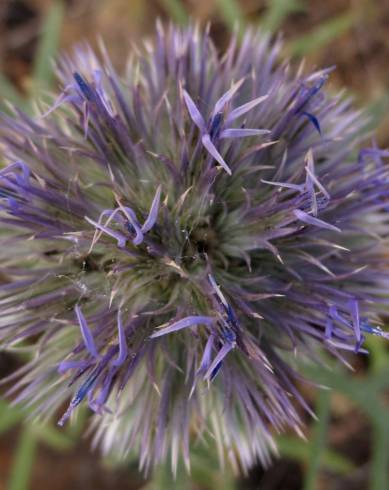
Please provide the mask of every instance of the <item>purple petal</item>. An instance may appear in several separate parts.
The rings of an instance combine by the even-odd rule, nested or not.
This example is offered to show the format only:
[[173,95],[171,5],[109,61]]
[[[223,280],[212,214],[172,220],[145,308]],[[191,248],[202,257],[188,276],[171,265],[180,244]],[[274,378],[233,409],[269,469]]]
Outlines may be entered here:
[[0,178],[9,175],[9,174],[14,175],[17,181],[20,179],[19,175],[15,173],[16,168],[17,169],[21,170],[22,174],[23,174],[22,181],[24,184],[27,183],[30,176],[30,171],[29,167],[23,162],[19,161],[11,164],[0,170]]
[[89,105],[86,103],[88,102],[83,102],[83,127],[84,139],[87,139],[88,135],[89,123]]
[[161,193],[161,185],[159,185],[152,203],[148,216],[141,229],[142,233],[147,233],[154,225],[157,219],[159,209]]
[[127,239],[124,235],[118,232],[111,230],[111,229],[96,222],[87,217],[85,217],[86,221],[96,228],[108,235],[116,239],[120,248],[124,248],[126,243]]
[[99,357],[93,337],[93,336],[88,326],[84,316],[81,311],[81,310],[77,304],[75,310],[84,342],[85,346],[88,351],[93,357],[97,358]]
[[229,175],[233,175],[231,170],[212,142],[209,135],[205,134],[202,138],[202,142],[204,146],[212,156],[224,169]]
[[233,138],[239,138],[262,135],[271,133],[269,132],[271,131],[264,129],[252,129],[246,128],[248,129],[242,128],[244,129],[226,129],[222,131],[220,135],[220,139]]
[[242,105],[231,111],[226,119],[226,124],[228,124],[246,113],[251,110],[263,101],[268,98],[268,94],[263,96],[259,97],[243,105]]
[[261,182],[267,184],[276,186],[290,189],[302,192],[304,187],[302,184],[298,184],[286,183],[281,182],[269,181],[262,179],[261,178]]
[[226,309],[229,308],[229,305],[226,299],[220,289],[214,278],[211,274],[208,274],[208,278],[210,283],[216,294],[219,298],[222,303],[225,307]]
[[331,306],[329,312],[332,318],[336,320],[340,323],[347,327],[347,328],[351,328],[351,326],[348,321],[341,316],[338,311],[336,307],[337,306]]
[[188,316],[172,324],[167,327],[160,329],[150,336],[150,338],[155,338],[160,337],[165,335],[188,327],[200,324],[211,325],[215,322],[215,318],[206,316]]
[[295,114],[301,113],[303,109],[308,103],[321,89],[324,84],[329,76],[325,75],[320,77],[320,78],[316,84],[310,87],[303,84],[300,95],[298,104],[295,110]]
[[241,86],[245,80],[245,78],[243,78],[237,82],[218,100],[215,105],[212,114],[212,118],[214,118],[218,113],[222,112],[225,106],[232,98],[237,91]]
[[75,72],[73,75],[79,89],[83,95],[87,100],[91,102],[95,101],[96,97],[95,93],[91,87],[83,78],[79,73]]
[[116,369],[112,369],[108,373],[104,380],[103,385],[99,394],[96,400],[92,404],[92,410],[98,413],[106,412],[111,413],[108,407],[104,407],[104,403],[105,403],[110,393],[111,389],[112,381],[116,373]]
[[[109,223],[114,219],[117,221],[116,215],[120,211],[120,207],[115,209],[106,209],[102,211],[99,217],[98,221],[98,225],[102,225],[102,219],[107,216],[109,216],[108,217],[104,225],[105,229]],[[102,230],[98,231],[96,229],[94,237],[91,244],[89,252],[93,249],[94,245],[96,244],[100,237],[103,232]],[[89,217],[85,219],[89,222]]]
[[90,364],[89,361],[81,360],[64,360],[59,364],[58,368],[58,372],[61,374],[65,373],[67,370],[72,369],[83,369],[87,367]]
[[209,381],[211,382],[215,379],[222,367],[223,363],[223,361],[220,361],[215,367],[212,371],[211,376],[210,374]]
[[321,135],[321,131],[320,124],[317,118],[317,117],[310,113],[306,112],[302,112],[302,115],[306,116],[313,125],[320,135]]
[[[345,342],[333,340],[332,339],[328,341],[329,344],[339,349],[341,349],[347,351],[355,352],[355,347]],[[358,348],[358,353],[368,354],[369,352],[365,349]]]
[[230,343],[225,343],[218,353],[209,367],[204,377],[205,380],[210,379],[213,372],[216,367],[220,364],[230,351],[234,349],[234,345]]
[[350,300],[349,305],[350,303],[350,309],[355,335],[357,342],[360,342],[361,338],[360,319],[359,312],[359,308],[357,300]]
[[326,339],[330,339],[332,337],[333,327],[333,322],[331,318],[329,316],[326,321],[325,333],[325,337]]
[[206,125],[202,116],[196,105],[188,93],[184,90],[183,89],[183,94],[186,105],[190,116],[193,121],[203,134],[206,132]]
[[311,150],[310,150],[307,155],[307,167],[306,165],[307,178],[307,180],[309,176],[312,180],[327,199],[330,199],[330,196],[328,192],[318,179],[315,174],[314,167],[313,154]]
[[80,387],[71,401],[68,408],[58,423],[59,426],[63,426],[66,421],[70,416],[75,408],[80,404],[88,393],[92,390],[99,375],[101,371],[97,368],[86,380]]
[[381,158],[383,157],[385,158],[389,157],[389,150],[382,150],[378,148],[364,148],[360,150],[358,157],[358,163],[362,164],[363,162],[369,158],[369,157],[378,162],[379,166],[383,165],[382,164]]
[[131,208],[123,206],[120,205],[120,207],[130,223],[132,228],[135,232],[135,237],[132,241],[134,245],[140,245],[143,241],[143,234],[141,228],[137,219],[135,213]]
[[212,350],[215,338],[214,334],[211,334],[208,339],[206,345],[204,349],[203,355],[201,360],[200,365],[197,371],[197,374],[200,374],[206,371],[210,365],[211,359]]
[[112,363],[113,366],[120,366],[123,364],[127,357],[128,351],[128,347],[125,334],[122,323],[120,310],[119,309],[117,318],[118,328],[119,348],[119,352],[118,356]]
[[341,230],[337,227],[321,220],[313,217],[303,211],[297,209],[293,211],[294,215],[300,220],[307,224],[334,231],[341,232]]
[[82,103],[82,98],[77,94],[70,94],[62,93],[55,101],[53,105],[44,113],[40,116],[43,120],[45,118],[62,105],[66,103],[72,102],[78,104]]

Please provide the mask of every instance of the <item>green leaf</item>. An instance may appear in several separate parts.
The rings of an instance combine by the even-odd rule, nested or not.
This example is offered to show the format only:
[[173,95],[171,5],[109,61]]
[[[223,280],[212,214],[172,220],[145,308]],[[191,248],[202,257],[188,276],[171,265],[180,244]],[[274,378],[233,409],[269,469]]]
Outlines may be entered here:
[[277,31],[282,25],[286,18],[291,14],[296,12],[300,12],[306,10],[305,1],[299,0],[268,0],[267,4],[268,4],[266,11],[262,17],[260,23],[260,27],[264,30],[273,33]]
[[[389,94],[385,93],[372,101],[367,107],[367,115],[370,116],[370,121],[368,122],[366,130],[376,130],[378,126],[385,117],[387,117],[389,106]],[[382,343],[382,339],[377,338],[377,341]]]
[[340,15],[328,21],[323,23],[315,28],[310,32],[289,43],[287,47],[287,50],[290,55],[297,56],[302,56],[318,50],[338,38],[350,29],[356,23],[356,16],[354,12],[350,11]]
[[29,482],[35,456],[37,445],[36,436],[26,426],[20,434],[18,444],[15,452],[9,480],[7,488],[9,490],[27,490],[29,486]]
[[69,436],[66,432],[62,432],[49,425],[40,425],[32,425],[30,430],[32,431],[36,438],[48,445],[54,449],[60,451],[64,451],[72,448],[75,444],[75,440]]
[[226,25],[231,29],[235,28],[237,26],[242,29],[245,24],[245,19],[244,14],[237,1],[235,0],[216,0],[219,12]]
[[236,481],[230,465],[227,463],[222,469],[216,452],[210,452],[207,437],[205,437],[205,444],[201,445],[195,445],[191,450],[191,472],[192,480],[197,486],[206,490],[220,489],[227,490],[236,490]]
[[[388,358],[380,360],[380,366],[376,366],[373,372],[372,368],[372,373],[361,381],[357,381],[359,389],[363,390],[364,388],[375,397],[379,392],[389,388],[389,371]],[[373,403],[376,400],[372,400]]]
[[345,374],[339,369],[335,369],[332,371],[311,365],[309,366],[304,366],[303,370],[306,376],[316,382],[327,386],[336,390],[340,393],[348,397],[362,409],[370,418],[373,423],[380,424],[382,419],[386,419],[386,410],[382,405],[377,395],[377,391],[383,389],[389,385],[389,376],[387,370],[380,371],[377,375],[371,375],[361,380],[357,379]]
[[[282,456],[307,464],[311,451],[311,443],[293,436],[279,436],[276,440],[279,451]],[[325,449],[322,454],[321,467],[326,469],[334,473],[345,475],[354,469],[354,464],[342,455],[330,449]]]
[[52,62],[56,55],[59,43],[61,27],[63,22],[64,14],[64,7],[62,1],[56,0],[49,10],[43,25],[40,40],[37,49],[33,70],[33,92],[38,93],[43,89],[48,89],[52,83],[54,72],[53,74]]
[[[369,371],[375,378],[382,379],[381,371],[386,371],[386,377],[379,382],[383,384],[382,388],[389,387],[389,353],[387,349],[388,345],[383,338],[371,335],[366,338],[365,343],[366,347],[369,352]],[[387,381],[387,385],[385,385],[385,381]]]
[[188,24],[188,15],[185,9],[180,0],[159,0],[159,2],[169,15],[177,24],[184,25]]
[[191,480],[189,475],[180,463],[178,469],[177,474],[174,478],[171,468],[169,464],[160,464],[154,471],[152,477],[145,490],[191,490]]
[[373,447],[370,474],[371,490],[380,490],[389,488],[388,467],[389,469],[389,428],[386,417],[384,418],[381,424],[376,424],[373,428]]
[[81,405],[75,413],[73,418],[66,431],[70,438],[74,439],[78,439],[82,434],[88,419],[89,411],[86,405]]
[[0,434],[10,429],[15,425],[22,419],[23,415],[22,411],[14,407],[9,406],[6,402],[0,400]]
[[4,75],[0,73],[0,105],[3,106],[4,101],[8,101],[16,106],[22,109],[28,109],[28,102],[17,90],[12,84]]

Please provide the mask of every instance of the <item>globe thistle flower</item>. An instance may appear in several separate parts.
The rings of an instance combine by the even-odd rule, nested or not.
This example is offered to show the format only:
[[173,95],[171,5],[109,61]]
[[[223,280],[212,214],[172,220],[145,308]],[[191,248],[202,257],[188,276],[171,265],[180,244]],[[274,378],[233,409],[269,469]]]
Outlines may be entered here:
[[258,458],[267,465],[275,448],[271,432],[291,428],[301,434],[302,424],[296,403],[311,412],[295,386],[297,360],[304,357],[319,361],[322,348],[345,363],[342,351],[361,351],[366,333],[387,337],[378,324],[387,304],[387,204],[389,193],[388,151],[372,148],[358,150],[366,120],[341,94],[333,96],[324,90],[332,68],[305,75],[279,59],[280,45],[262,34],[247,32],[240,44],[234,36],[225,53],[218,53],[208,33],[195,27],[162,29],[158,24],[156,38],[131,55],[126,71],[119,76],[102,47],[102,63],[87,46],[60,61],[58,71],[63,90],[52,106],[33,119],[15,108],[13,116],[2,114],[0,128],[1,149],[7,165],[0,171],[1,233],[0,336],[3,348],[21,345],[32,353],[31,360],[11,377],[13,385],[9,393],[36,416],[58,416],[60,426],[76,414],[80,404],[89,404],[96,441],[106,453],[122,456],[135,451],[144,470],[169,457],[174,471],[180,454],[189,467],[190,443],[212,435],[221,461],[227,456],[233,466],[246,469]]

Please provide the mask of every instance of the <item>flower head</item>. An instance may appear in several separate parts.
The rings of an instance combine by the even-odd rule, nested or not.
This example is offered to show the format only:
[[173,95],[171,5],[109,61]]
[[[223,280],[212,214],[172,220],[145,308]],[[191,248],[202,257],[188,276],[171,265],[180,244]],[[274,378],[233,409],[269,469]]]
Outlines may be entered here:
[[295,359],[305,355],[316,360],[320,347],[342,360],[342,350],[361,351],[366,333],[388,337],[379,327],[379,316],[387,302],[387,211],[389,192],[388,152],[374,147],[357,152],[366,120],[340,96],[331,96],[324,90],[331,68],[308,75],[293,74],[288,65],[279,61],[280,43],[273,44],[267,36],[248,32],[240,45],[234,37],[226,52],[219,55],[208,34],[194,27],[163,30],[158,24],[156,40],[131,58],[125,73],[118,76],[104,50],[102,64],[90,49],[77,49],[73,58],[64,58],[58,67],[63,90],[52,106],[34,119],[16,110],[14,116],[1,115],[0,142],[7,166],[0,171],[1,239],[0,336],[3,347],[21,342],[32,351],[31,361],[13,376],[16,381],[10,392],[37,415],[57,415],[61,426],[86,402],[92,411],[96,442],[106,451],[124,455],[135,450],[144,469],[170,456],[174,469],[180,453],[188,466],[191,440],[213,434],[221,460],[226,454],[232,463],[247,468],[258,456],[266,465],[273,449],[272,428],[278,431],[290,427],[300,433],[302,424],[294,400],[310,411],[295,387]]

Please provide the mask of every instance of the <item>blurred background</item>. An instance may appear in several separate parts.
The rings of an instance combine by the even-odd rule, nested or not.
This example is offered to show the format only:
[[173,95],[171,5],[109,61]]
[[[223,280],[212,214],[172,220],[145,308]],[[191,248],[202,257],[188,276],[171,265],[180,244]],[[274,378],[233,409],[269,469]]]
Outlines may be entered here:
[[[184,24],[191,18],[212,23],[211,33],[218,48],[223,49],[234,26],[256,26],[273,34],[281,32],[285,40],[285,54],[297,61],[304,57],[311,68],[337,65],[337,70],[331,75],[329,89],[334,91],[345,86],[354,97],[356,106],[366,107],[379,147],[389,147],[389,0],[61,0],[0,0],[0,109],[7,110],[4,100],[9,100],[28,112],[32,111],[32,100],[48,90],[57,88],[49,60],[75,43],[86,40],[95,46],[99,36],[103,38],[116,65],[120,67],[133,43],[145,36],[152,35],[156,19]],[[81,436],[86,416],[80,418],[78,424],[61,431],[53,425],[44,427],[24,421],[26,415],[0,398],[0,490],[92,489],[203,490],[367,490],[389,490],[389,350],[381,339],[368,339],[369,357],[350,356],[355,372],[343,370],[338,367],[329,372],[305,367],[308,376],[333,389],[321,392],[302,386],[302,391],[319,416],[319,423],[306,418],[306,442],[289,433],[277,438],[280,457],[268,471],[255,466],[246,477],[234,478],[229,467],[219,470],[216,455],[198,452],[194,458],[191,478],[180,470],[176,482],[171,481],[167,468],[158,468],[152,480],[146,481],[136,471],[136,460],[118,464],[112,461],[102,461],[97,451],[90,451],[88,436]],[[19,360],[0,352],[0,378],[12,370]]]

